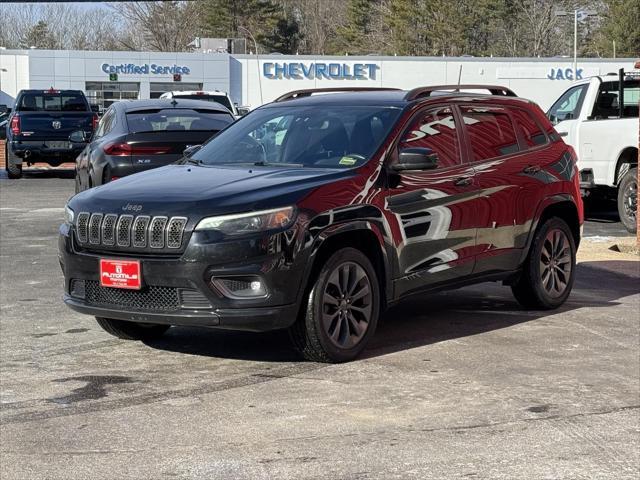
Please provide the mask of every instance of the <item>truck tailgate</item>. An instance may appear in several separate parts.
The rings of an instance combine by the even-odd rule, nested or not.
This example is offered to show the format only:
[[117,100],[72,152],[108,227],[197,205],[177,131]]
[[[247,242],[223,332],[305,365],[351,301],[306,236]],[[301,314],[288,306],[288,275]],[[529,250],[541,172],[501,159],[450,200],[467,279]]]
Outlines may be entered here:
[[89,112],[53,112],[37,111],[39,112],[19,112],[20,120],[21,134],[18,139],[28,141],[38,140],[47,141],[63,140],[67,141],[70,134],[74,131],[83,129],[88,132],[92,131],[92,126],[93,114]]

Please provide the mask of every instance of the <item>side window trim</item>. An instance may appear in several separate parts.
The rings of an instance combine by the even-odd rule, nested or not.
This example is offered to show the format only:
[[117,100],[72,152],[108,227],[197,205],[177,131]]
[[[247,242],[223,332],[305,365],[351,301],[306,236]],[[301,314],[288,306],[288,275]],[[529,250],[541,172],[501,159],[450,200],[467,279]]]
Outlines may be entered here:
[[[548,133],[539,122],[537,118],[524,108],[514,106],[505,108],[508,112],[515,130],[518,141],[521,150],[517,153],[524,153],[546,147],[551,141]],[[530,147],[528,146],[518,123],[512,114],[513,110],[519,110],[529,117],[535,124],[538,128],[540,132],[544,135],[545,141],[544,143]]]
[[390,150],[390,154],[386,156],[385,163],[386,165],[390,165],[397,161],[398,157],[400,143],[410,129],[413,124],[417,119],[431,111],[446,108],[451,108],[456,128],[456,136],[459,148],[458,164],[445,167],[437,168],[440,171],[450,168],[456,168],[464,164],[464,157],[462,145],[462,138],[460,118],[456,114],[455,105],[450,103],[443,103],[441,104],[430,104],[416,110],[408,119],[401,129],[394,142],[393,146]]
[[107,124],[111,122],[111,118],[109,117],[113,116],[113,111],[110,107],[107,111],[102,118],[98,130],[97,128],[95,139],[97,139],[101,138],[106,134],[105,129],[106,131]]
[[457,103],[456,106],[457,112],[460,117],[460,122],[462,126],[461,130],[464,132],[465,150],[466,155],[465,160],[467,164],[474,165],[489,162],[527,153],[528,149],[523,147],[519,133],[512,115],[508,107],[504,105],[494,104],[482,104],[483,107],[499,108],[504,110],[504,112],[508,117],[514,130],[518,144],[519,150],[516,152],[509,153],[502,155],[485,159],[475,160],[472,148],[471,147],[471,140],[467,130],[466,124],[464,123],[462,111],[461,112],[460,107],[477,107],[479,104],[465,103]]

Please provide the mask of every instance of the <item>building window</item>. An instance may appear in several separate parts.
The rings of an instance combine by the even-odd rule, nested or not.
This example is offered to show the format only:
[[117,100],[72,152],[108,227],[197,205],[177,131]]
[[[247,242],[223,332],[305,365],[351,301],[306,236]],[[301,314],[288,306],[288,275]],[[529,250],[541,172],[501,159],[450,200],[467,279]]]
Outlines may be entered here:
[[132,82],[86,82],[86,95],[89,103],[94,104],[99,106],[101,110],[105,110],[113,103],[120,100],[139,99],[140,84]]

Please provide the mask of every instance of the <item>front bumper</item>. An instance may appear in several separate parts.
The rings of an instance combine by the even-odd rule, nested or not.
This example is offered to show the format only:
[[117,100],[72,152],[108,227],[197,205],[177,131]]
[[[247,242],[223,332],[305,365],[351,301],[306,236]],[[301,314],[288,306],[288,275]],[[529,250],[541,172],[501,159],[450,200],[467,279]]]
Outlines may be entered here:
[[[164,324],[180,326],[201,326],[235,330],[264,331],[285,328],[295,323],[301,298],[305,262],[291,241],[296,235],[294,230],[272,234],[259,238],[207,243],[207,239],[193,233],[185,250],[174,257],[124,253],[86,251],[78,246],[69,227],[64,225],[60,228],[59,247],[59,259],[65,278],[64,303],[73,310],[90,315],[135,322]],[[133,292],[99,286],[99,258],[139,259],[141,263],[142,290]],[[266,285],[267,294],[259,298],[231,298],[211,285],[210,278],[256,276]]]
[[151,312],[118,310],[113,307],[105,307],[93,305],[65,294],[64,303],[70,308],[80,313],[96,316],[140,323],[162,324],[180,326],[194,326],[258,332],[286,328],[294,322],[297,314],[297,308],[296,304],[275,307],[224,309],[216,309],[215,311],[186,309],[174,312]]

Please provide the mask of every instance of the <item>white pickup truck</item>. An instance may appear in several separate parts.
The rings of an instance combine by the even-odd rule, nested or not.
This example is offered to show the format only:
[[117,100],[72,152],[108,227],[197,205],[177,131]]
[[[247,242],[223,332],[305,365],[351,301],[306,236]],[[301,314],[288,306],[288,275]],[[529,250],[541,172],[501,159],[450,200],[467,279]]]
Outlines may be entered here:
[[614,74],[589,78],[574,84],[552,105],[547,114],[566,143],[574,148],[578,156],[578,167],[580,171],[581,188],[584,196],[595,194],[616,195],[620,219],[626,229],[632,232],[636,232],[637,196],[640,88],[640,72],[621,72]]

